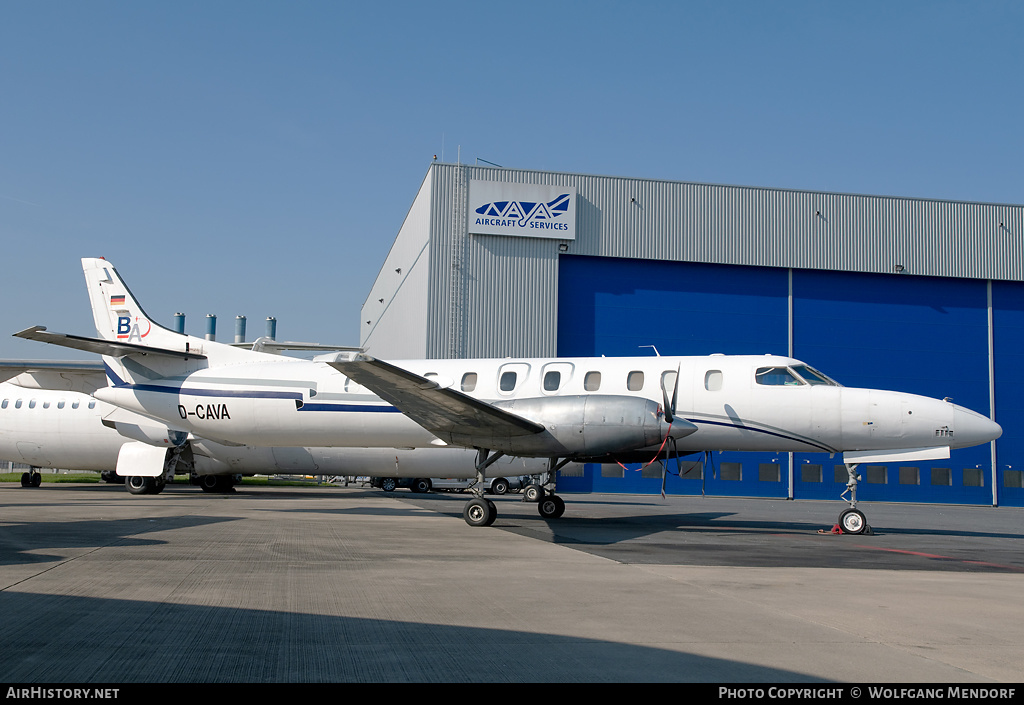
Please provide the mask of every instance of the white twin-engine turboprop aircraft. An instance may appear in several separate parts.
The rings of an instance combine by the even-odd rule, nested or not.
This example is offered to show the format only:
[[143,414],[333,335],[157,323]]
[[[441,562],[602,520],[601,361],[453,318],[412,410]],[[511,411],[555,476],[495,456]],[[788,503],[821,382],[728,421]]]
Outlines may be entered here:
[[[419,448],[458,446],[477,449],[476,468],[481,480],[489,465],[505,455],[548,459],[548,483],[537,506],[542,517],[559,517],[565,503],[552,492],[555,472],[569,462],[633,462],[709,450],[843,453],[850,475],[850,505],[838,521],[845,532],[858,534],[868,526],[856,505],[857,464],[947,458],[951,449],[993,441],[1002,430],[990,419],[952,403],[904,393],[844,387],[795,358],[772,356],[414,360],[389,363],[356,353],[332,353],[307,361],[244,350],[167,330],[149,319],[109,261],[89,258],[82,261],[99,339],[57,334],[36,326],[15,335],[102,354],[110,385],[93,392],[97,399],[164,424],[159,435],[123,445],[117,465],[132,466],[132,475],[161,476],[175,452],[191,438],[249,446]],[[470,525],[490,525],[496,517],[495,506],[480,494],[466,504],[463,515]]]

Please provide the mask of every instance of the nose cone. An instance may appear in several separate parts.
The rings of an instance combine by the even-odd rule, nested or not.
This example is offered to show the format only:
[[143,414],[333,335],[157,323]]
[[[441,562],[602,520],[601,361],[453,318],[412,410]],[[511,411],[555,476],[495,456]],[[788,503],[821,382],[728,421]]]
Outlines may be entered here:
[[962,448],[990,442],[999,438],[1002,434],[1001,426],[987,417],[963,407],[954,405],[954,442],[951,447]]

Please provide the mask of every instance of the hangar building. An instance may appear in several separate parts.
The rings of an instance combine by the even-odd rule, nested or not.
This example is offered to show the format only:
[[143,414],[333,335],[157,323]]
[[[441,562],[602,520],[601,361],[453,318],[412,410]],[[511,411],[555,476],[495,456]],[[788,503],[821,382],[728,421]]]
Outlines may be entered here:
[[[859,500],[1024,505],[1024,206],[729,186],[432,163],[362,310],[361,343],[370,354],[392,359],[425,358],[602,356],[780,353],[802,359],[847,386],[883,388],[952,400],[996,419],[1005,431],[993,444],[954,451],[948,461],[862,466]],[[678,478],[671,462],[665,489],[671,493],[836,499],[848,481],[840,458],[826,454],[717,452],[683,460]],[[662,482],[659,467],[588,465],[559,477],[559,491],[659,493]]]

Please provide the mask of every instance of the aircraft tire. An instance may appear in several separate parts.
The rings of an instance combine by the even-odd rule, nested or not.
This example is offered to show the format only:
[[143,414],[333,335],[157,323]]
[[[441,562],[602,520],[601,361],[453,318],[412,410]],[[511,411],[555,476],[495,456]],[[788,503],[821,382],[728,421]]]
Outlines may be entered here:
[[386,492],[390,492],[395,490],[397,486],[397,482],[395,478],[382,478],[381,483],[381,489]]
[[510,485],[507,479],[503,478],[496,478],[491,484],[491,492],[498,495],[503,495],[509,492]]
[[838,523],[843,532],[849,534],[861,534],[866,530],[867,526],[865,515],[858,510],[850,508],[841,513]]
[[556,495],[548,495],[540,500],[538,504],[538,510],[541,516],[546,519],[557,519],[563,515],[565,508],[564,501]]
[[21,487],[31,487],[31,477],[29,473],[26,472],[21,475]]
[[153,478],[144,476],[127,476],[125,484],[126,488],[130,494],[139,495],[150,494],[153,483]]
[[204,492],[212,492],[210,493],[221,491],[221,482],[219,477],[215,475],[203,475],[198,478],[198,484]]
[[154,495],[162,492],[166,485],[166,481],[154,479],[154,481],[151,486],[149,493]]
[[530,502],[538,502],[543,495],[542,488],[538,485],[529,483],[523,491],[525,501]]
[[36,473],[31,476],[31,487],[41,487],[41,474]]
[[496,518],[496,509],[493,504],[486,500],[479,498],[475,498],[468,501],[464,508],[463,515],[467,524],[471,526],[488,526],[492,524]]

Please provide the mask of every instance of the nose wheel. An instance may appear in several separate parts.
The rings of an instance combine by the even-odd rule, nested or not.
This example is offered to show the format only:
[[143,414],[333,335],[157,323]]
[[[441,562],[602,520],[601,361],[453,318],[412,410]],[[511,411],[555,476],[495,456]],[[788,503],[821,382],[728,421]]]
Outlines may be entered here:
[[842,512],[839,518],[838,523],[843,533],[850,534],[860,534],[865,532],[868,528],[865,516],[862,512],[856,509],[850,508]]

